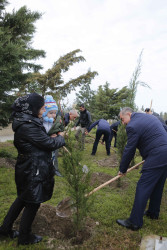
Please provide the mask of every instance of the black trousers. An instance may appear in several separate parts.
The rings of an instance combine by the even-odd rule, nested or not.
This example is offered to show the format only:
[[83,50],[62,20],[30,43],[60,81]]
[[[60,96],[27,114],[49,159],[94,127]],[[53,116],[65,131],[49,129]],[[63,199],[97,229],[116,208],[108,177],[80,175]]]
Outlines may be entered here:
[[36,214],[40,206],[40,204],[30,203],[25,202],[18,198],[16,198],[16,199],[11,206],[7,214],[4,219],[3,223],[0,229],[6,232],[7,232],[11,230],[14,222],[17,218],[24,207],[24,209],[20,222],[19,233],[20,233],[19,237],[25,236],[31,233],[31,227]]
[[104,135],[104,139],[107,153],[109,156],[110,152],[110,132],[103,130],[97,130],[96,133],[96,139],[95,139],[92,151],[92,154],[95,154],[96,153],[98,144],[100,139],[102,135]]

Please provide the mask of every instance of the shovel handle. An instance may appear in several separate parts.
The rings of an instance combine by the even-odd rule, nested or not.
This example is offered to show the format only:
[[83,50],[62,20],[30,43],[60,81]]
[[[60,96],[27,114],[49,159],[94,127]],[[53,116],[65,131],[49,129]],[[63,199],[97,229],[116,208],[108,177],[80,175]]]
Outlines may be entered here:
[[[63,149],[71,156],[71,154],[69,150],[64,146],[63,145]],[[82,166],[80,162],[79,161],[79,165]]]
[[152,101],[151,99],[150,107],[150,111],[151,111],[152,105]]
[[117,132],[117,131],[113,129],[112,129],[116,134]]
[[[88,133],[87,135],[92,138],[94,139],[96,138]],[[102,141],[101,139],[100,141]]]
[[70,156],[71,154],[68,149],[64,146],[63,147],[63,148]]
[[[92,191],[85,195],[87,197],[94,193],[100,189],[113,182],[121,177],[122,177],[122,175],[118,175],[108,181],[102,184],[96,188],[92,190]],[[144,159],[143,161],[135,165],[127,170],[127,172],[129,172],[134,169],[138,167],[139,166],[144,163]]]

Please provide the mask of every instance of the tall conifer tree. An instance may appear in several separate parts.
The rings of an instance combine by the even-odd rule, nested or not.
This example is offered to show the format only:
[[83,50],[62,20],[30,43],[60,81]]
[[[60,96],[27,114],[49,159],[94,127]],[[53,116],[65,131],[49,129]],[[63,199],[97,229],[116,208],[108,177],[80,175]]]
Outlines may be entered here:
[[129,94],[129,91],[127,87],[126,86],[119,90],[116,88],[117,89],[113,89],[109,88],[109,84],[107,81],[106,84],[102,86],[103,85],[100,85],[96,94],[95,97],[94,113],[96,114],[96,119],[102,119],[100,118],[107,119],[113,119],[117,118],[119,111],[121,106],[123,106],[127,99]]
[[37,50],[32,48],[31,44],[35,29],[34,23],[41,17],[41,14],[37,12],[32,12],[24,6],[17,11],[10,13],[5,12],[5,8],[8,2],[5,0],[1,0],[0,5],[0,126],[5,126],[9,123],[9,119],[11,111],[11,105],[13,101],[19,93],[19,92],[33,72],[37,71],[43,67],[33,62],[40,57],[44,57],[46,53],[42,50]]

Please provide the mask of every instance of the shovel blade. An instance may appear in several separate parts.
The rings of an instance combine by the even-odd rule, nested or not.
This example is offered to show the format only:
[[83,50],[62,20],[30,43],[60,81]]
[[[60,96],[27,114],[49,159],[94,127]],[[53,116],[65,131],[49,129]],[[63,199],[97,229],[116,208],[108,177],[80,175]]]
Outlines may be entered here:
[[59,203],[56,208],[56,215],[59,217],[64,218],[71,217],[72,215],[76,210],[76,209],[73,202],[70,197],[68,197],[64,199],[60,202]]

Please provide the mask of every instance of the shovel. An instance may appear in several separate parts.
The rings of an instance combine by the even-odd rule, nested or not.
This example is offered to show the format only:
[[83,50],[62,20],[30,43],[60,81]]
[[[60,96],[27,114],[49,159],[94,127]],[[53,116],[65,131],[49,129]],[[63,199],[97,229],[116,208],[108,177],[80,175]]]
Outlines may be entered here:
[[[64,218],[70,217],[75,210],[75,205],[72,201],[70,197],[67,197],[58,204],[56,208],[56,212],[57,216]],[[87,194],[85,194],[85,197],[87,197],[91,195],[102,188],[118,179],[121,177],[122,177],[122,175],[118,175],[113,178],[97,187]],[[143,161],[135,165],[127,170],[127,172],[129,172],[134,169],[143,164],[144,163],[144,159]]]

